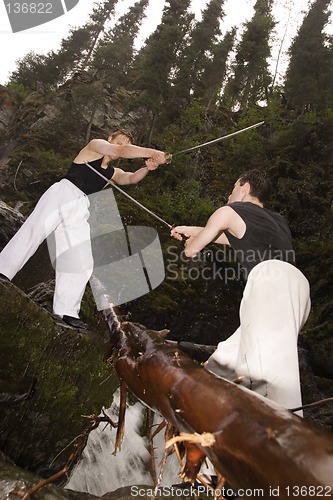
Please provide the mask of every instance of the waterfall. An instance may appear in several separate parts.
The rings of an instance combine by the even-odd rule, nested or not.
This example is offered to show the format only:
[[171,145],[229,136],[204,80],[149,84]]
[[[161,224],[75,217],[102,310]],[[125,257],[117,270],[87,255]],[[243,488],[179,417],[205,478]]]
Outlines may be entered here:
[[[91,432],[80,462],[74,467],[69,480],[65,488],[99,496],[125,486],[140,485],[154,485],[150,471],[150,454],[148,450],[148,439],[141,435],[144,419],[145,408],[139,401],[134,404],[127,406],[125,417],[125,430],[121,450],[114,454],[116,431],[102,422],[98,428]],[[161,482],[161,486],[170,486],[181,482],[179,476],[180,466],[174,453],[166,459]],[[159,467],[164,451],[164,429],[154,439],[155,462],[158,476],[160,471]],[[117,389],[111,408],[105,411],[111,419],[117,422],[120,396]],[[162,422],[163,418],[155,415],[154,425]]]

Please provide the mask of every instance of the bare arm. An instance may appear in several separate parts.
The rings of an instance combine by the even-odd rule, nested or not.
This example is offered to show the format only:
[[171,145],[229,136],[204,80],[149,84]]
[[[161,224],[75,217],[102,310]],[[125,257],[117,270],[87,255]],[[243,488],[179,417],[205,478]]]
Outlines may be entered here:
[[183,235],[187,238],[194,237],[203,229],[203,227],[195,226],[177,226],[171,230],[171,235],[175,238],[181,241],[182,239],[181,235]]
[[176,226],[171,232],[172,235],[178,239],[182,238],[177,236],[183,234],[189,238],[185,245],[185,255],[189,257],[193,257],[199,253],[205,246],[212,242],[222,244],[230,244],[224,233],[225,229],[230,229],[234,226],[235,216],[240,217],[230,207],[224,206],[215,211],[209,219],[205,227],[201,228],[188,226]]
[[151,158],[155,159],[160,164],[165,163],[167,159],[165,153],[161,151],[150,148],[147,148],[129,144],[118,145],[116,144],[111,144],[107,141],[102,139],[92,139],[88,144],[82,151],[82,153],[85,149],[91,153],[92,151],[99,154],[104,156],[108,156],[118,158],[126,158],[130,159],[135,158]]
[[148,172],[157,169],[159,163],[155,160],[150,158],[145,161],[145,166],[141,167],[141,168],[134,172],[127,172],[119,168],[115,168],[115,172],[112,178],[113,181],[120,185],[136,184],[145,178]]

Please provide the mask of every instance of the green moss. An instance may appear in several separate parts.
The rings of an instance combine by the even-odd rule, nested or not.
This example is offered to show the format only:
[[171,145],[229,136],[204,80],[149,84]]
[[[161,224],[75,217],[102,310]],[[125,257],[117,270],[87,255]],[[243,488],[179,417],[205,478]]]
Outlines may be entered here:
[[324,392],[332,388],[333,386],[333,381],[326,378],[320,377],[315,377],[316,385],[319,390]]
[[[82,415],[88,414],[99,414],[103,406],[110,407],[113,397],[113,393],[119,384],[118,378],[107,364],[103,361],[105,338],[98,330],[84,333],[57,325],[48,313],[33,302],[17,288],[0,284],[2,299],[0,303],[0,325],[1,329],[0,348],[0,377],[6,380],[14,380],[24,376],[35,377],[37,380],[32,397],[23,401],[17,406],[5,406],[0,422],[2,430],[0,444],[4,452],[16,462],[33,470],[39,467],[41,459],[45,467],[51,456],[56,456],[65,443],[69,443],[89,425]],[[58,466],[62,466],[66,456],[60,456]],[[29,456],[29,463],[24,462]],[[31,461],[31,457],[37,457]]]

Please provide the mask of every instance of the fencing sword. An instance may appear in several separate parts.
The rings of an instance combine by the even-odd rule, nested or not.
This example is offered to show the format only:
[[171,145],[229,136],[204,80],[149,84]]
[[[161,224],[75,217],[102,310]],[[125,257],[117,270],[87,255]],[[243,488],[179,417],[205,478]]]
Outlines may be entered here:
[[107,184],[105,185],[103,189],[109,185],[110,185],[121,193],[129,199],[138,206],[154,217],[162,223],[167,226],[172,230],[173,226],[164,220],[145,206],[143,205],[138,201],[121,188],[114,182],[110,179],[109,179],[99,172],[93,168],[90,164],[86,162],[85,164],[95,173],[105,180]]
[[[167,226],[170,230],[174,227],[138,201],[121,188],[114,182],[106,177],[102,174],[96,170],[87,162],[85,164],[95,173],[105,180],[106,184],[103,189],[109,185],[113,187],[125,196],[142,209],[144,210],[160,222]],[[190,152],[209,145],[217,143],[244,132],[249,130],[254,129],[264,124],[264,120],[255,124],[221,137],[207,142],[172,154],[168,154],[168,163],[170,163],[173,157]]]
[[264,124],[266,122],[262,121],[257,123],[229,134],[213,140],[207,142],[190,148],[188,148],[172,154],[169,154],[169,159],[168,163],[170,163],[172,159],[176,156],[194,151],[203,147],[217,143],[223,141],[239,134],[256,128]]

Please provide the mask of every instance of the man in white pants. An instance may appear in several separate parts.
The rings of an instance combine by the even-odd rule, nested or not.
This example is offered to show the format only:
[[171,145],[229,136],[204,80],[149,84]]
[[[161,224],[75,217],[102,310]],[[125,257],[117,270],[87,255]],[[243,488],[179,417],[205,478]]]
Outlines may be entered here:
[[[0,254],[0,279],[11,280],[35,252],[44,239],[54,234],[55,244],[48,238],[49,250],[56,269],[56,280],[53,304],[53,311],[72,327],[88,329],[88,325],[78,317],[82,298],[93,268],[93,262],[90,239],[89,214],[89,202],[88,195],[102,190],[106,185],[105,177],[120,185],[135,184],[144,179],[150,170],[154,170],[161,164],[165,163],[167,158],[163,151],[132,145],[132,136],[129,131],[121,129],[109,136],[107,140],[93,139],[78,153],[65,177],[50,187],[41,197],[34,210]],[[119,158],[148,158],[143,167],[133,172],[127,172],[109,163]]]
[[310,309],[309,283],[305,277],[295,266],[294,252],[289,227],[281,215],[263,206],[270,194],[270,183],[266,174],[258,170],[253,170],[242,174],[235,184],[227,205],[216,210],[209,219],[205,227],[177,226],[170,233],[179,240],[183,234],[188,238],[185,245],[185,255],[192,258],[207,245],[212,242],[231,246],[247,275],[247,280],[240,307],[240,327],[226,341],[220,342],[217,349],[209,359],[206,366],[209,371],[228,378],[242,377],[257,392],[288,409],[302,406],[298,359],[297,340],[299,332],[307,319]]

